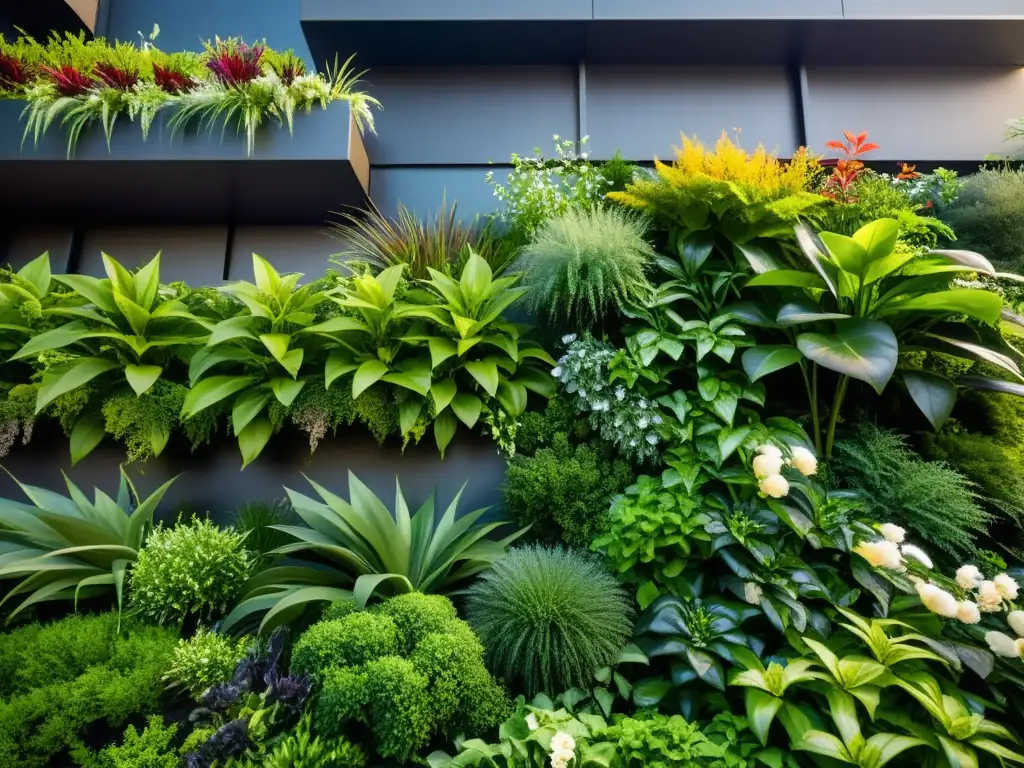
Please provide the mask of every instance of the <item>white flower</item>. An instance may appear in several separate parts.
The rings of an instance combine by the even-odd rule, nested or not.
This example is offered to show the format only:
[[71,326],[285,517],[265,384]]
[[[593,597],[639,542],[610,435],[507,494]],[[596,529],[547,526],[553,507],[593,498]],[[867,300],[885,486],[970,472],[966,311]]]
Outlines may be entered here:
[[562,337],[562,344],[567,345],[573,343],[577,338],[576,334],[567,334]]
[[754,605],[759,605],[761,601],[763,593],[762,589],[758,584],[751,582],[744,583],[744,600],[748,603]]
[[781,456],[774,456],[766,454],[762,454],[755,457],[753,461],[752,468],[755,476],[760,479],[774,475],[778,475],[782,472],[783,462]]
[[960,587],[966,590],[971,590],[977,587],[983,579],[982,575],[978,568],[972,565],[964,565],[957,570],[955,576],[957,582]]
[[958,620],[966,624],[976,624],[980,622],[981,618],[980,610],[977,604],[971,601],[966,600],[960,602],[958,606],[957,615]]
[[929,569],[933,568],[933,563],[931,559],[925,552],[915,545],[908,544],[904,544],[901,549],[902,556],[916,560]]
[[759,488],[761,492],[774,498],[780,498],[784,497],[788,494],[790,487],[788,482],[781,474],[776,474],[765,477],[759,481]]
[[1001,632],[995,631],[990,631],[985,635],[985,639],[991,651],[998,656],[1009,658],[1019,658],[1021,654],[1021,650],[1014,639]]
[[758,453],[762,455],[767,455],[776,457],[782,459],[782,451],[776,446],[769,443],[761,445],[758,449]]
[[534,713],[528,713],[525,718],[526,723],[528,727],[531,731],[536,730],[540,727],[536,717]]
[[1014,600],[1018,597],[1019,586],[1015,580],[1005,573],[1001,573],[993,578],[993,582],[1002,596],[1009,600]]
[[1024,611],[1016,610],[1009,613],[1007,617],[1007,621],[1009,625],[1018,636],[1024,638]]
[[649,444],[653,446],[658,443],[658,436],[653,433],[646,435],[646,440]]
[[556,367],[551,371],[551,375],[555,378],[560,378],[563,372],[561,367]]
[[553,751],[549,756],[551,768],[566,768],[568,762],[575,758],[573,751]]
[[563,731],[559,731],[551,738],[551,749],[552,753],[567,752],[573,752],[576,746],[574,738],[569,734]]
[[1017,649],[1018,656],[1024,657],[1024,638],[1017,638],[1015,641],[1015,645]]
[[624,398],[625,394],[625,389],[620,386],[615,390],[615,394],[616,398],[620,401]]
[[873,566],[897,570],[902,567],[902,559],[898,548],[894,543],[884,540],[862,542],[855,547],[854,551],[866,560]]
[[646,429],[649,424],[648,418],[643,417],[639,419],[638,424],[639,429]]
[[954,618],[958,616],[959,608],[959,603],[953,595],[930,583],[921,583],[916,588],[919,596],[923,604],[932,612],[947,618]]
[[810,476],[815,474],[817,470],[817,459],[812,452],[802,446],[796,446],[791,449],[791,464],[802,474],[806,476]]
[[892,523],[886,523],[880,526],[879,531],[884,538],[888,541],[898,544],[903,543],[906,533],[905,529]]
[[985,580],[979,585],[977,594],[979,607],[984,612],[997,612],[1001,610],[1003,597],[995,583],[993,581]]

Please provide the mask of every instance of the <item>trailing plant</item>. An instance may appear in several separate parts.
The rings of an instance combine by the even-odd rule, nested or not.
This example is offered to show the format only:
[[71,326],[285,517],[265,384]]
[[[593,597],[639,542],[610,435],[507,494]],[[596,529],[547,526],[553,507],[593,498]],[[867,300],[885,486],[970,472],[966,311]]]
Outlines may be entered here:
[[485,538],[504,523],[477,524],[488,508],[476,510],[455,518],[461,490],[436,522],[433,495],[412,516],[397,480],[394,515],[351,471],[348,476],[350,502],[343,499],[310,480],[323,503],[286,488],[294,509],[306,526],[276,526],[295,540],[272,553],[310,556],[304,564],[273,566],[255,575],[244,587],[241,601],[221,625],[226,630],[263,612],[260,632],[294,619],[311,603],[354,599],[362,607],[375,593],[446,592],[503,558],[507,546],[525,531],[518,531],[499,541]]
[[157,624],[182,624],[186,619],[213,620],[227,612],[233,599],[250,573],[252,564],[250,553],[244,547],[244,537],[232,530],[219,528],[207,519],[185,524],[181,522],[172,528],[158,526],[148,535],[131,571],[130,590],[132,610]]
[[109,147],[118,117],[139,122],[144,140],[160,110],[174,110],[169,122],[172,137],[192,122],[211,131],[219,121],[225,131],[230,123],[246,136],[247,155],[253,155],[257,129],[269,119],[292,128],[295,112],[310,112],[316,104],[325,110],[335,100],[349,103],[358,130],[374,129],[373,109],[381,107],[378,101],[359,89],[364,72],[353,71],[350,59],[321,73],[307,73],[303,62],[290,51],[276,52],[261,43],[250,46],[235,37],[204,42],[204,52],[165,53],[154,46],[160,27],[154,26],[153,34],[139,45],[123,41],[109,42],[101,38],[86,41],[84,35],[59,37],[55,32],[45,46],[26,35],[11,43],[0,42],[0,93],[27,100],[25,140],[31,136],[35,145],[58,118],[67,135],[67,155],[72,157],[81,134],[93,124],[100,123]]
[[632,309],[643,306],[652,298],[653,290],[647,274],[655,252],[645,239],[648,223],[618,208],[595,208],[590,209],[571,209],[544,222],[520,256],[514,268],[524,274],[524,284],[527,289],[525,304],[535,316],[542,317],[556,327],[581,331],[612,326]]
[[179,640],[168,669],[164,677],[171,686],[185,688],[195,699],[212,686],[230,677],[237,665],[246,655],[252,641],[249,637],[234,638],[200,627],[191,638]]
[[[803,372],[814,424],[815,445],[831,457],[838,421],[851,379],[865,382],[880,395],[896,372],[901,348],[925,349],[986,362],[1024,382],[1024,375],[1011,357],[999,350],[1003,343],[993,328],[999,321],[1016,322],[1016,315],[1003,313],[1002,297],[984,288],[954,286],[956,275],[997,275],[985,257],[965,251],[932,251],[922,254],[896,247],[901,225],[893,219],[880,219],[862,227],[852,237],[824,232],[817,239],[807,227],[796,228],[804,259],[792,262],[792,268],[775,267],[759,273],[746,283],[746,288],[769,288],[769,305],[764,326],[779,329],[787,344],[758,346],[744,353],[743,364],[752,380],[797,363]],[[912,399],[936,430],[947,420],[957,396],[956,383],[939,375],[917,370],[904,370],[901,377]],[[822,426],[823,407],[818,392],[819,367],[837,373],[827,427]],[[1019,385],[994,378],[962,377],[959,383],[984,389],[1014,392]]]
[[8,616],[8,622],[22,611],[43,600],[72,600],[76,605],[79,599],[103,594],[113,589],[118,610],[122,608],[125,577],[129,566],[137,561],[140,549],[153,525],[153,515],[172,479],[144,498],[139,495],[123,469],[116,500],[97,488],[92,503],[70,480],[66,480],[69,498],[47,490],[17,483],[32,504],[0,499],[0,579],[20,579],[0,601],[0,607],[17,598],[21,600]]
[[599,560],[577,551],[529,545],[511,551],[468,589],[467,618],[487,649],[487,661],[491,668],[528,695],[585,685],[598,670],[611,664],[617,659],[629,633],[631,608],[625,594]]

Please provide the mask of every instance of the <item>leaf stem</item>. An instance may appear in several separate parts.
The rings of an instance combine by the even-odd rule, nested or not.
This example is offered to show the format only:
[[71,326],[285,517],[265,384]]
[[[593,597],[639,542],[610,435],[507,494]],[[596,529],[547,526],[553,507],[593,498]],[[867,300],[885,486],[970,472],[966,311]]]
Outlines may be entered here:
[[829,415],[829,425],[826,439],[825,454],[825,458],[831,458],[834,445],[835,430],[839,414],[847,389],[849,381],[849,376],[842,375],[837,384],[830,414]]

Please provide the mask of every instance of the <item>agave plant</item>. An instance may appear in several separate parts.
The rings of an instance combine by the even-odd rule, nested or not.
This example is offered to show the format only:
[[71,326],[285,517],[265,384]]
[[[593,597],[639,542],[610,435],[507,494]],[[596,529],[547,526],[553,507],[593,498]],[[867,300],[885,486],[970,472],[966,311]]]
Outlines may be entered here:
[[123,469],[116,500],[97,488],[91,503],[83,492],[67,478],[68,497],[40,488],[17,483],[32,504],[0,499],[0,580],[21,579],[0,601],[1,606],[24,595],[7,620],[38,602],[69,599],[77,604],[78,598],[98,595],[113,587],[119,611],[123,602],[123,588],[127,569],[133,563],[153,523],[154,511],[174,479],[165,483],[145,499],[141,498]]
[[244,587],[242,600],[223,622],[223,631],[265,612],[259,629],[261,633],[296,618],[312,602],[348,599],[363,607],[376,592],[394,593],[421,592],[445,594],[502,558],[508,545],[527,530],[523,529],[497,541],[487,536],[506,522],[478,524],[488,507],[455,517],[463,486],[437,522],[433,495],[412,515],[397,479],[394,514],[352,472],[348,472],[350,502],[311,481],[322,502],[285,488],[294,508],[307,526],[272,525],[296,540],[278,549],[273,554],[317,558],[312,562],[274,566],[257,575]]

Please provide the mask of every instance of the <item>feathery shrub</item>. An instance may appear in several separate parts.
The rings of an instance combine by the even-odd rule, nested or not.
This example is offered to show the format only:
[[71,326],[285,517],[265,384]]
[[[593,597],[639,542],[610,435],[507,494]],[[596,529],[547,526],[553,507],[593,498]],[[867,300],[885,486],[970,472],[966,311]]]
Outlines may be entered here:
[[585,330],[602,326],[606,319],[621,315],[631,307],[642,307],[654,293],[646,271],[655,254],[645,239],[649,226],[644,220],[622,209],[612,208],[572,209],[544,222],[520,257],[514,268],[524,274],[524,286],[529,290],[523,300],[531,311],[558,326]]
[[200,628],[193,637],[180,640],[176,648],[169,668],[165,676],[170,685],[185,688],[192,696],[197,697],[212,685],[230,679],[239,661],[245,657],[252,640],[249,636],[234,638],[226,635]]
[[513,549],[468,589],[467,615],[469,623],[480,636],[487,651],[487,660],[491,670],[530,697],[542,691],[555,692],[589,683],[598,669],[615,663],[632,630],[631,607],[626,593],[598,558],[578,551],[534,545]]
[[984,254],[1001,269],[1018,272],[1024,270],[1024,170],[1002,169],[985,169],[966,178],[959,198],[952,206],[940,208],[940,217],[957,233],[956,247]]

